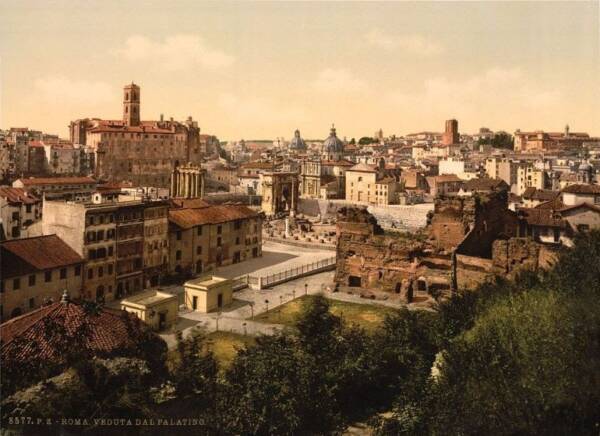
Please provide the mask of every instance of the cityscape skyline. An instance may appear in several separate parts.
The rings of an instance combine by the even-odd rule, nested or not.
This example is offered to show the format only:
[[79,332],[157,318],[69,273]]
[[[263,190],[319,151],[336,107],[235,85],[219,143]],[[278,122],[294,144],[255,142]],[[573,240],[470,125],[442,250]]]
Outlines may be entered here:
[[70,120],[87,117],[120,119],[121,91],[123,84],[133,81],[142,87],[142,118],[156,121],[163,114],[181,121],[191,114],[203,130],[224,140],[290,138],[297,127],[305,138],[326,138],[331,123],[335,123],[341,137],[361,137],[381,128],[385,133],[404,134],[425,130],[441,131],[445,119],[459,119],[461,132],[475,133],[480,126],[512,133],[515,129],[561,131],[567,123],[573,130],[598,135],[600,87],[598,4],[593,2],[467,3],[381,3],[376,6],[356,3],[179,3],[185,7],[166,10],[159,2],[147,2],[141,14],[132,2],[92,2],[75,9],[67,2],[21,4],[9,1],[0,5],[0,71],[1,77],[0,126],[24,126],[55,132],[66,138]]

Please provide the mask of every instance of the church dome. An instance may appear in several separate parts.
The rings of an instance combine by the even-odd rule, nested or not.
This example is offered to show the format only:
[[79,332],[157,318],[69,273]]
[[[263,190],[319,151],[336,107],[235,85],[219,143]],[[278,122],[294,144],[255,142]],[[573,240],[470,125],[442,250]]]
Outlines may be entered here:
[[301,138],[299,130],[295,130],[294,136],[291,141],[289,145],[290,150],[291,149],[306,149],[306,145],[305,141]]
[[325,140],[323,144],[323,148],[324,152],[335,153],[339,153],[343,152],[344,146],[343,142],[337,137],[336,130],[334,126],[332,126],[329,137]]

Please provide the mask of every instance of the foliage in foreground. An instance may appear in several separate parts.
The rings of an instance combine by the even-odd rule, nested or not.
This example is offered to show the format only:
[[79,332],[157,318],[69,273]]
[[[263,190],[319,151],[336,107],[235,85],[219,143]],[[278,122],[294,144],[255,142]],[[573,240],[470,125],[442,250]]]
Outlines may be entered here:
[[[31,392],[21,391],[3,403],[3,415],[16,409],[38,416],[127,416],[198,417],[207,424],[200,432],[219,434],[290,435],[303,434],[340,434],[350,422],[370,420],[380,435],[446,435],[597,434],[599,428],[600,375],[600,232],[593,232],[577,242],[576,247],[561,257],[553,271],[543,274],[525,273],[512,282],[502,279],[483,285],[477,292],[461,293],[440,305],[437,313],[402,310],[387,317],[382,326],[371,335],[356,327],[349,327],[329,311],[328,301],[322,297],[309,299],[294,329],[272,336],[258,337],[256,343],[239,350],[230,367],[221,373],[202,332],[178,341],[177,358],[166,371],[156,371],[147,365],[125,364],[109,371],[102,362],[73,362],[65,383],[50,379],[45,381],[46,389]],[[141,434],[165,432],[165,428],[135,428]],[[189,433],[187,428],[168,428],[169,435]],[[105,429],[89,428],[88,434],[107,434]],[[380,418],[380,412],[393,410],[392,417]]]

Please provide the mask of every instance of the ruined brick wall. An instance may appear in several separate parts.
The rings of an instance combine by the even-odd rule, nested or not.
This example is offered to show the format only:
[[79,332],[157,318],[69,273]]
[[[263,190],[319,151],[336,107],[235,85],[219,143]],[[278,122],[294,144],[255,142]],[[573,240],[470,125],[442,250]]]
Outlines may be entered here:
[[527,270],[547,269],[555,263],[559,250],[549,246],[538,243],[529,238],[511,238],[507,240],[498,240],[494,242],[493,247],[492,260],[495,267],[503,274],[512,277],[520,271]]
[[337,230],[337,264],[335,281],[340,285],[401,294],[401,297],[410,300],[413,290],[418,291],[450,290],[451,258],[449,254],[436,253],[423,237],[400,234],[385,234],[377,224],[372,215],[365,209],[345,208],[338,213]]
[[516,236],[518,223],[516,214],[508,209],[506,192],[495,192],[487,194],[477,194],[472,197],[466,197],[463,206],[463,220],[469,222],[470,230],[462,242],[457,245],[457,252],[468,256],[488,258],[492,258],[492,245],[495,240],[499,239],[505,239]]
[[440,248],[448,250],[453,250],[464,239],[475,219],[476,206],[473,197],[437,197],[435,201],[434,212],[431,222],[430,233],[434,240],[434,245]]

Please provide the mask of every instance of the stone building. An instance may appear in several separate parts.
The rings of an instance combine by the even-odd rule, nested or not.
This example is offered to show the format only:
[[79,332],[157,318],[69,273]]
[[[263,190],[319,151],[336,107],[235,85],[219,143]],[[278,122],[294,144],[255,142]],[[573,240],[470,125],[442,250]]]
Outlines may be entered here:
[[480,193],[465,197],[440,197],[436,199],[434,212],[427,227],[415,234],[387,233],[380,227],[375,218],[364,209],[344,208],[339,211],[337,223],[337,265],[335,279],[338,285],[399,294],[399,298],[409,301],[418,296],[428,298],[448,295],[451,290],[471,289],[497,274],[511,276],[525,268],[546,268],[555,260],[556,249],[519,235],[519,217],[507,208],[507,191],[503,191]]
[[174,201],[169,212],[169,245],[170,249],[169,266],[170,273],[182,275],[197,275],[223,265],[228,265],[241,262],[262,255],[262,215],[244,206],[232,205],[210,205],[201,201]]
[[268,216],[274,216],[283,213],[294,216],[297,210],[299,191],[298,174],[294,172],[266,172],[260,174],[259,177],[262,195],[261,209]]
[[179,165],[174,168],[171,177],[171,185],[170,196],[173,198],[200,198],[204,197],[205,183],[205,171],[198,165],[193,165],[191,162],[186,165]]
[[37,236],[41,235],[42,199],[29,193],[22,188],[0,187],[0,240]]
[[169,243],[168,232],[168,217],[169,203],[166,201],[153,201],[155,202],[146,203],[143,211],[144,237],[144,253],[143,257],[144,267],[144,283],[145,287],[151,287],[159,285],[161,277],[164,277],[168,272]]
[[59,199],[75,201],[90,201],[93,192],[95,192],[98,185],[97,181],[89,177],[31,177],[27,178],[20,178],[13,182],[12,187],[24,189],[38,197],[53,200]]
[[527,188],[545,189],[548,185],[548,178],[546,172],[542,169],[537,168],[533,165],[529,164],[519,165],[517,171],[516,194],[521,195],[525,192]]
[[217,310],[221,310],[222,308],[231,304],[233,300],[232,280],[215,276],[205,276],[197,279],[188,281],[184,284],[185,292],[185,304],[188,309],[199,312],[206,313]]
[[200,127],[190,116],[184,123],[164,119],[162,115],[158,121],[145,121],[141,119],[141,88],[133,83],[124,87],[123,96],[123,115],[121,120],[104,120],[96,118],[74,120],[70,125],[70,139],[75,144],[81,144],[91,148],[95,155],[95,176],[113,182],[129,181],[136,185],[145,186],[168,187],[172,170],[180,162],[200,163],[202,154],[200,139]]
[[460,139],[458,131],[458,121],[454,119],[446,120],[445,127],[445,131],[442,136],[442,144],[447,146],[450,145],[454,145],[459,143]]
[[312,158],[310,159],[305,159],[301,162],[300,177],[300,196],[304,198],[321,199],[338,199],[345,198],[345,179],[347,169],[353,166],[353,163],[343,159],[335,161],[323,160],[320,158]]
[[75,299],[80,297],[82,290],[82,278],[83,258],[72,249],[56,235],[43,236],[6,241],[0,243],[1,274],[0,279],[0,312],[2,320],[15,317],[38,308],[51,302],[58,302],[66,288]]
[[[44,201],[42,226],[44,234],[56,233],[85,260],[82,298],[105,303],[142,289],[147,282],[156,283],[160,278],[161,271],[166,271],[165,253],[168,249],[168,235],[165,229],[165,202],[157,202],[127,201],[129,202],[104,201],[99,197],[93,202]],[[145,234],[149,234],[148,243],[145,245]],[[148,214],[144,211],[148,208]]]
[[158,331],[164,330],[174,325],[177,321],[179,304],[177,295],[167,293],[154,290],[150,290],[127,298],[121,301],[121,309],[127,312],[135,314],[141,320],[151,327],[153,330]]
[[351,202],[366,203],[382,205],[398,204],[398,193],[401,189],[400,176],[400,170],[387,170],[381,160],[379,167],[360,163],[350,168],[346,172],[346,200]]

